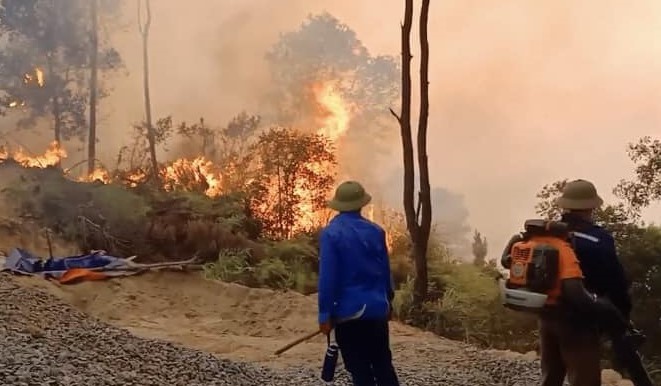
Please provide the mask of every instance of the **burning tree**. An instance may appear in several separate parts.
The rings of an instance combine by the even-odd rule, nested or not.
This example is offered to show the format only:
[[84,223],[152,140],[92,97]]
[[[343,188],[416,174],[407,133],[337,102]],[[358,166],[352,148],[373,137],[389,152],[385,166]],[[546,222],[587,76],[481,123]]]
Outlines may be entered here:
[[402,62],[402,100],[401,111],[399,115],[391,110],[400,125],[403,148],[404,178],[404,188],[403,201],[407,226],[411,239],[416,273],[414,283],[414,304],[419,307],[427,296],[428,286],[427,253],[431,228],[432,217],[431,198],[426,143],[429,104],[428,89],[428,73],[429,47],[427,35],[427,28],[430,0],[423,0],[421,11],[419,28],[421,49],[420,80],[420,110],[417,137],[417,148],[420,192],[418,196],[417,205],[414,192],[415,188],[415,175],[414,154],[411,124],[411,83],[410,64],[411,58],[410,37],[413,15],[413,0],[405,0],[405,9],[404,22],[401,28]]
[[[273,110],[274,120],[284,125],[299,127],[312,127],[309,113],[317,108],[320,92],[332,87],[332,97],[341,99],[345,105],[357,107],[351,110],[351,126],[361,130],[351,130],[345,125],[346,136],[352,140],[342,143],[338,157],[342,165],[342,154],[350,154],[354,165],[361,165],[373,162],[375,157],[387,152],[381,151],[392,143],[390,135],[396,131],[387,129],[394,128],[386,107],[396,103],[399,93],[399,70],[396,58],[389,56],[372,56],[353,30],[328,12],[308,17],[298,29],[284,34],[266,55],[274,82],[268,96],[269,105],[265,106],[265,111]],[[366,149],[362,144],[367,140],[373,145]],[[300,87],[307,84],[313,87]]]
[[[64,2],[44,0],[3,0],[0,9],[0,35],[6,39],[6,45],[0,53],[0,90],[6,94],[0,104],[0,112],[19,108],[29,114],[18,123],[20,127],[33,128],[38,119],[51,116],[53,121],[54,139],[59,142],[76,136],[84,138],[86,124],[85,113],[88,103],[89,83],[84,75],[90,67],[90,47],[95,41],[88,38],[93,21],[89,18],[91,1],[73,0]],[[104,71],[116,69],[122,63],[118,52],[109,46],[106,39],[99,42],[98,69]],[[110,16],[119,9],[118,2],[109,0],[100,2],[99,15]]]
[[306,133],[286,128],[272,128],[260,136],[250,150],[255,155],[253,172],[254,177],[249,187],[251,206],[256,216],[261,219],[265,235],[275,239],[291,238],[297,232],[309,230],[318,225],[319,213],[324,208],[328,193],[332,187],[335,177],[333,173],[335,161],[332,145],[323,135]]

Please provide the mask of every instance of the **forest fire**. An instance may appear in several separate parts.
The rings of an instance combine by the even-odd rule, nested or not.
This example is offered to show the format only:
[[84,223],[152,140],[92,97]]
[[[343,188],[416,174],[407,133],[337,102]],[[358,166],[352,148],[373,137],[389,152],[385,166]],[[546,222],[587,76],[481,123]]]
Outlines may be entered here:
[[[228,168],[221,167],[205,157],[201,156],[193,159],[181,158],[160,165],[159,175],[165,191],[181,190],[202,192],[209,197],[217,197],[223,193],[223,172],[228,172]],[[311,88],[316,106],[312,119],[318,123],[315,133],[325,138],[332,147],[331,153],[335,151],[336,145],[347,132],[351,118],[351,108],[331,81],[315,83]],[[307,182],[296,180],[294,192],[298,197],[296,225],[291,229],[292,233],[308,230],[325,223],[329,215],[328,211],[324,209],[318,210],[319,197],[330,193],[322,192]],[[30,156],[22,149],[12,152],[0,148],[0,160],[13,159],[25,167],[45,167],[57,165],[67,156],[67,152],[54,141],[43,155]],[[89,174],[74,178],[82,182],[100,182],[106,184],[116,181],[134,187],[146,181],[148,176],[142,169],[128,170],[122,173],[112,173],[100,166]],[[314,174],[322,176],[335,176],[336,166],[334,162],[329,163],[323,160],[310,160],[304,164],[305,174]],[[267,181],[268,196],[274,198],[267,204],[272,205],[277,199],[279,192],[278,182],[276,178]],[[26,74],[26,80],[43,84],[43,74],[37,69],[34,74]],[[271,213],[263,207],[265,213]]]
[[16,151],[11,151],[5,147],[0,147],[0,160],[4,161],[8,159],[13,159],[18,163],[25,167],[34,167],[43,168],[58,165],[63,159],[67,157],[67,151],[61,147],[57,141],[52,141],[44,153],[45,154],[34,156],[29,155],[24,149],[20,147]]
[[36,84],[40,87],[44,87],[45,84],[44,75],[43,71],[37,67],[36,66],[33,73],[28,73],[24,74],[24,76],[23,80],[26,85],[36,81]]
[[335,88],[332,81],[329,81],[313,85],[313,90],[316,100],[323,113],[323,126],[316,132],[325,136],[334,143],[336,141],[345,134],[348,128],[351,117],[350,107]]
[[[348,129],[351,117],[351,113],[349,105],[335,87],[332,80],[313,84],[312,89],[315,101],[321,114],[317,119],[321,121],[321,127],[317,130],[317,134],[322,135],[330,141],[332,145],[336,146],[339,139],[344,136]],[[321,225],[328,219],[328,214],[326,210],[316,210],[313,203],[313,199],[315,192],[304,186],[298,185],[294,192],[299,195],[302,199],[298,209],[301,215],[294,231],[301,231]],[[333,174],[336,170],[328,170],[329,165],[317,163],[311,163],[306,166],[312,171]]]
[[221,187],[222,178],[215,165],[204,157],[198,157],[192,160],[181,158],[174,161],[170,164],[161,169],[160,174],[166,190],[175,190],[179,187],[191,189],[195,186],[200,186],[204,187],[204,193],[211,198],[222,194],[222,185]]
[[105,184],[111,183],[112,179],[109,172],[102,168],[96,168],[91,174],[79,178],[78,181],[85,182],[101,182]]

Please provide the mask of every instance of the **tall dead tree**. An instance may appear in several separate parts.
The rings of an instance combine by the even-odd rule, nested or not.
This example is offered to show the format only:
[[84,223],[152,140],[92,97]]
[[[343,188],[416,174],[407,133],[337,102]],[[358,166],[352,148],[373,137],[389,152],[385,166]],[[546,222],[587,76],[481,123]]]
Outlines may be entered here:
[[149,34],[151,23],[151,15],[150,0],[145,0],[146,14],[146,19],[144,23],[142,23],[141,12],[141,0],[138,0],[138,15],[139,31],[142,37],[143,49],[143,79],[144,91],[145,113],[145,122],[147,138],[149,145],[150,158],[152,171],[151,176],[154,181],[158,178],[158,165],[156,157],[155,140],[154,128],[152,124],[151,107],[149,87],[149,65],[148,44]]
[[430,0],[423,0],[422,4],[419,27],[421,51],[420,74],[420,109],[417,136],[417,155],[419,175],[419,191],[417,201],[415,195],[415,171],[413,141],[411,125],[411,53],[410,40],[413,18],[413,0],[405,0],[404,22],[401,27],[402,65],[402,82],[401,111],[399,115],[391,109],[400,126],[403,149],[404,177],[404,184],[403,201],[407,227],[412,243],[412,250],[415,267],[414,292],[414,304],[420,306],[427,296],[428,286],[427,253],[431,228],[432,212],[427,151],[426,147],[429,106],[428,87],[429,83],[428,78],[429,47],[427,29]]
[[96,115],[98,87],[98,4],[98,0],[91,0],[90,15],[92,25],[91,29],[90,60],[90,68],[91,70],[90,79],[89,124],[88,143],[88,175],[92,174],[95,168],[96,152]]

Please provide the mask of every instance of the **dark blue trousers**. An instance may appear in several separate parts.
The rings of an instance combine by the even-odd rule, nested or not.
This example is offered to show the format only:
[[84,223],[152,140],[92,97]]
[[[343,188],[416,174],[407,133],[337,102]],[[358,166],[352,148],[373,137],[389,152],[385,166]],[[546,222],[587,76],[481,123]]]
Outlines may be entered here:
[[389,344],[389,329],[387,320],[356,320],[342,323],[335,326],[336,339],[346,368],[352,376],[354,386],[400,386],[392,362],[392,356]]

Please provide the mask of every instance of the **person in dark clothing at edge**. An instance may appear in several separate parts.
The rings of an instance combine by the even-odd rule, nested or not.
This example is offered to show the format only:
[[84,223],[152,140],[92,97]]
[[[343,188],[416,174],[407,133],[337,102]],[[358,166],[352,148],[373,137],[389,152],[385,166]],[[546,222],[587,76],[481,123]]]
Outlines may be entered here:
[[393,366],[389,340],[389,323],[394,292],[384,229],[361,216],[361,209],[371,201],[371,197],[359,183],[348,180],[337,187],[334,198],[327,205],[339,212],[322,231],[320,237],[320,264],[318,298],[318,320],[321,331],[327,335],[334,329],[336,340],[346,368],[350,373],[355,386],[400,386]]
[[[594,223],[594,211],[604,203],[593,183],[585,180],[579,179],[567,183],[563,190],[561,197],[557,199],[557,205],[564,210],[560,221],[567,223],[572,234],[572,246],[577,256],[584,275],[584,282],[587,289],[597,295],[606,297],[616,306],[626,320],[630,320],[632,305],[629,290],[629,283],[622,265],[617,255],[614,239],[608,231]],[[598,321],[593,321],[590,326],[597,334],[600,339],[600,327]],[[598,353],[600,346],[595,344],[594,351]],[[620,364],[617,355],[615,361],[616,366]]]
[[610,233],[601,227],[594,224],[593,216],[594,210],[602,205],[603,201],[599,196],[594,185],[588,181],[579,179],[566,184],[561,196],[557,201],[558,206],[564,210],[561,220],[569,225],[569,229],[573,234],[572,244],[584,275],[584,282],[587,289],[599,296],[605,296],[619,309],[623,316],[629,319],[632,307],[629,291],[629,283],[616,251],[614,240]]
[[[613,240],[607,232],[593,224],[591,218],[593,210],[601,205],[602,201],[593,185],[587,181],[579,180],[568,183],[556,203],[566,211],[561,220],[574,235],[557,246],[566,262],[561,265],[569,266],[576,265],[576,269],[569,270],[570,274],[560,272],[561,292],[558,304],[548,305],[539,313],[542,386],[562,386],[566,376],[571,386],[601,386],[600,351],[600,335],[598,326],[611,332],[624,331],[627,327],[630,308],[623,271],[615,254]],[[519,234],[512,237],[503,254],[502,265],[509,270],[511,263],[511,251],[514,245],[521,241],[523,236]]]

